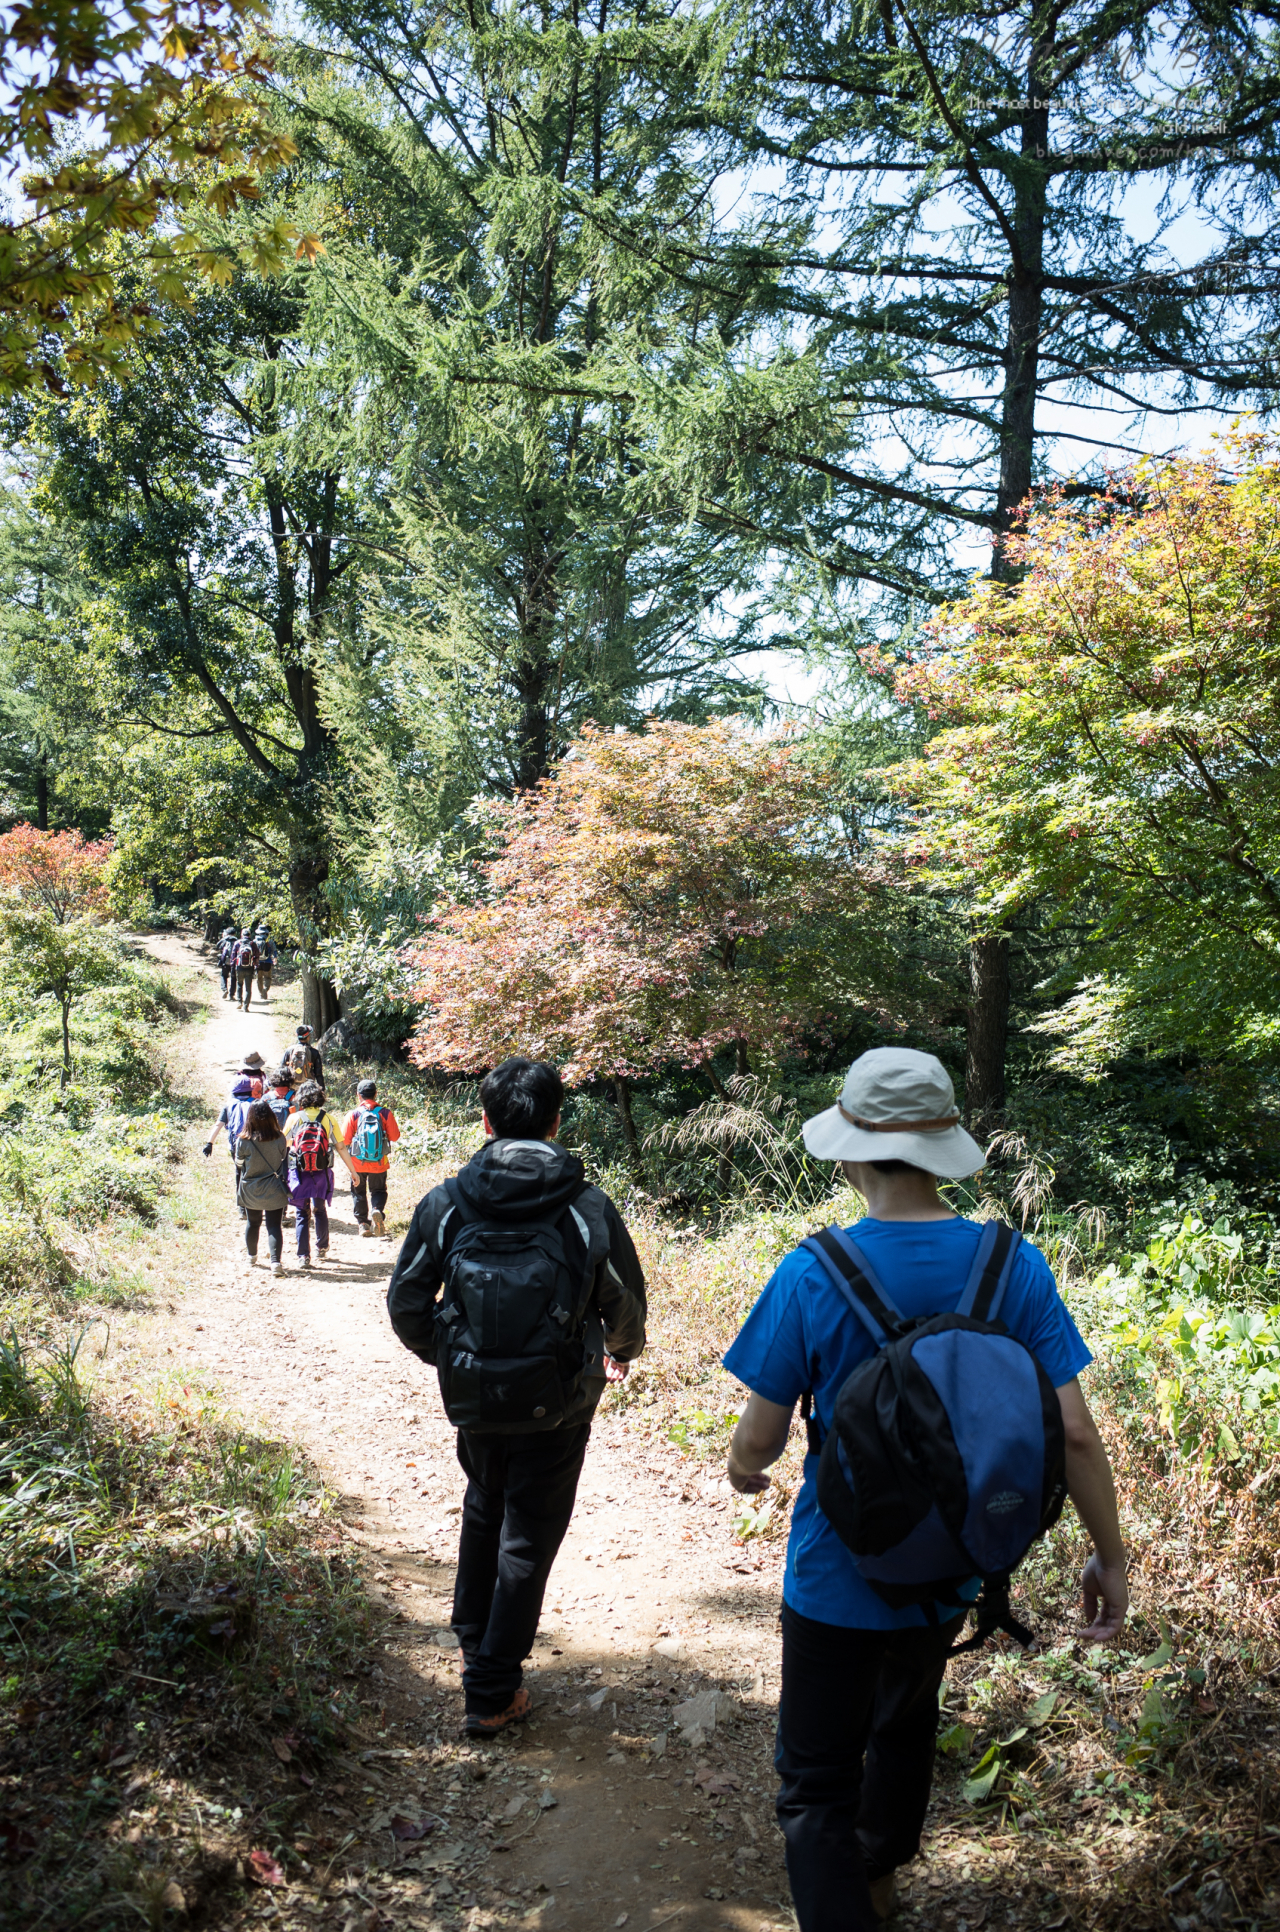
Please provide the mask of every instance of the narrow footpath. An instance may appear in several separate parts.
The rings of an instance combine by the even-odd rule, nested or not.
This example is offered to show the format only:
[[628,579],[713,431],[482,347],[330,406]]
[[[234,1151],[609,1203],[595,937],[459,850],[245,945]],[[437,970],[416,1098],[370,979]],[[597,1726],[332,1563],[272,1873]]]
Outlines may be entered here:
[[[441,1747],[456,1743],[462,1706],[449,1615],[463,1481],[432,1373],[398,1345],[385,1316],[386,1281],[413,1205],[393,1173],[388,1239],[361,1238],[340,1170],[328,1260],[304,1274],[286,1244],[287,1279],[245,1265],[226,1146],[221,1138],[200,1182],[219,1203],[207,1271],[174,1297],[168,1342],[192,1373],[213,1378],[231,1404],[307,1450],[337,1494],[344,1531],[372,1556],[371,1590],[395,1613],[382,1667],[382,1748],[336,1766],[331,1789],[312,1794],[330,1829],[352,1839],[348,1858],[366,1860],[380,1926],[428,1926],[461,1913],[468,1927],[519,1921],[579,1932],[610,1926],[645,1932],[662,1924],[759,1932],[793,1923],[772,1804],[772,1720],[776,1704],[780,1554],[735,1543],[724,1481],[625,1423],[606,1396],[593,1433],[573,1523],[554,1570],[529,1678],[537,1713],[522,1735],[482,1753],[459,1741],[441,1774]],[[216,972],[202,946],[168,934],[144,942],[179,984],[213,998],[212,1016],[183,1029],[167,1050],[174,1083],[207,1097],[213,1118],[245,1053],[257,1049],[270,1064],[293,1035],[276,1010],[222,1003]],[[393,1836],[391,1819],[427,1800],[445,1823],[424,1848]],[[328,1104],[341,1117],[353,1098],[335,1079]],[[652,1307],[651,1332],[674,1312]],[[288,1924],[288,1900],[272,1916]]]

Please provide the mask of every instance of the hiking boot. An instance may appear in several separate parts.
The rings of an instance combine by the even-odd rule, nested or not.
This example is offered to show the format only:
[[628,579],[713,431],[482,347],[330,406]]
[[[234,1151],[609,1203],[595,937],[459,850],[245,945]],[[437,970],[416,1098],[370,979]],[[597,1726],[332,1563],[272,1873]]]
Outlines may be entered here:
[[895,1872],[891,1871],[870,1882],[869,1890],[873,1912],[879,1921],[884,1922],[893,1917],[897,1910],[897,1897]]
[[386,1232],[383,1212],[375,1209],[372,1216],[374,1231],[378,1237],[384,1237]]
[[373,1233],[374,1229],[368,1221],[361,1221],[359,1225],[362,1238],[370,1237]]
[[309,1271],[312,1266],[312,1261],[310,1255],[304,1255],[300,1261],[300,1265],[303,1270]]
[[465,1735],[483,1737],[495,1735],[513,1725],[524,1722],[531,1714],[531,1698],[528,1690],[522,1687],[516,1693],[511,1703],[504,1711],[492,1716],[469,1713],[465,1716]]
[[329,1251],[328,1244],[321,1246],[317,1246],[316,1253],[317,1260],[323,1260],[327,1259]]
[[282,1261],[272,1264],[271,1272],[273,1277],[280,1278],[285,1275],[285,1269]]

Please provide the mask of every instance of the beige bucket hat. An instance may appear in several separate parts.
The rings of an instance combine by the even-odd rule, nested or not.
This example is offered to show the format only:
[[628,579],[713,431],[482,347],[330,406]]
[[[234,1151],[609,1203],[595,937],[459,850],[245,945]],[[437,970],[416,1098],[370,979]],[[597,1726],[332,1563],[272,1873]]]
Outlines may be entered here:
[[866,1051],[850,1066],[836,1105],[804,1122],[803,1136],[807,1151],[817,1159],[859,1161],[899,1159],[939,1177],[955,1179],[971,1175],[986,1166],[986,1154],[961,1125],[952,1082],[938,1058],[910,1048],[882,1047]]

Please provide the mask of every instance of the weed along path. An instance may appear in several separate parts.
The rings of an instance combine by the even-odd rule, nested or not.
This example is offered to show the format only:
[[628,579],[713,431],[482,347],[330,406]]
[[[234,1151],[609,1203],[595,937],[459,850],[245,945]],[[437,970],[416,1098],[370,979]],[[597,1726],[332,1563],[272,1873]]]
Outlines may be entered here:
[[[388,1240],[361,1238],[342,1184],[336,1189],[329,1258],[304,1274],[286,1247],[287,1278],[246,1268],[223,1140],[197,1177],[209,1195],[207,1267],[172,1295],[168,1339],[188,1380],[214,1384],[228,1401],[309,1452],[338,1496],[342,1533],[365,1551],[368,1588],[385,1613],[379,1658],[361,1692],[362,1716],[337,1762],[314,1781],[295,1829],[312,1868],[272,1895],[274,1924],[307,1924],[340,1906],[333,1922],[370,1927],[523,1922],[576,1932],[675,1925],[747,1932],[792,1922],[773,1808],[772,1725],[776,1696],[780,1554],[735,1543],[724,1485],[627,1424],[606,1398],[594,1429],[573,1523],[554,1570],[529,1678],[537,1714],[523,1732],[477,1749],[458,1737],[463,1702],[448,1619],[463,1481],[431,1371],[402,1350],[385,1319],[385,1284],[410,1211],[426,1180],[393,1173]],[[213,1014],[179,1034],[168,1055],[175,1082],[207,1094],[213,1118],[242,1055],[256,1048],[269,1061],[293,1034],[287,995],[246,1015],[223,1001],[203,948],[173,934],[146,940],[146,950],[182,980],[202,976]],[[329,1099],[335,1115],[349,1107],[351,1076],[332,1075]]]

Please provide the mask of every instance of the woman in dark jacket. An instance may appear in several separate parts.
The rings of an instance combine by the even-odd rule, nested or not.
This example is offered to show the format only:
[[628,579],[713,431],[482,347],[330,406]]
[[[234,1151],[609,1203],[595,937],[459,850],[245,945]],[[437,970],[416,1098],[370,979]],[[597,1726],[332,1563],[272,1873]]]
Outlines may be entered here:
[[236,1150],[238,1202],[245,1215],[245,1235],[249,1266],[256,1265],[260,1228],[265,1217],[272,1274],[276,1277],[284,1276],[282,1253],[282,1216],[288,1201],[288,1144],[270,1102],[259,1100],[250,1105]]

